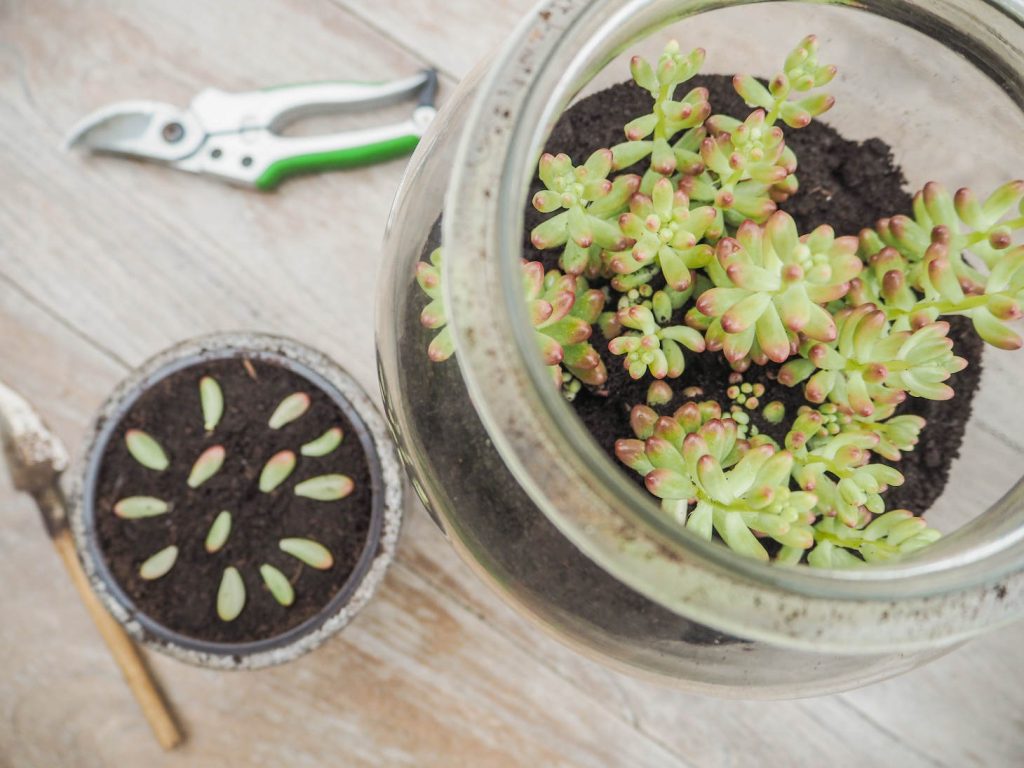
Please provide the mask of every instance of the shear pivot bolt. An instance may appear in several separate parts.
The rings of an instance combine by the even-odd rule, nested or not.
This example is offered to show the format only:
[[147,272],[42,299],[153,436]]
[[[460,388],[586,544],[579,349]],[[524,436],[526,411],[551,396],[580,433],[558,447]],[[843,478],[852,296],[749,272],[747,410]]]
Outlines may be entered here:
[[185,131],[182,125],[177,122],[170,122],[165,124],[162,130],[162,136],[164,140],[170,143],[174,143],[179,141],[183,138]]

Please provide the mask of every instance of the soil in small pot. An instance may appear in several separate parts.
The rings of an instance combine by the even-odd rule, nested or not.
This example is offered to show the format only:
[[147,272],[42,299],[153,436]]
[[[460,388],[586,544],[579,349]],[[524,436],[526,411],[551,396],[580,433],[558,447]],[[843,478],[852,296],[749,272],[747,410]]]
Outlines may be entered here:
[[[779,207],[793,216],[802,234],[827,223],[840,235],[854,235],[883,217],[911,213],[911,200],[902,171],[894,163],[890,149],[880,137],[861,142],[844,139],[834,128],[819,120],[800,130],[785,129],[785,139],[798,158],[799,191]],[[905,475],[905,483],[884,494],[888,509],[906,508],[917,514],[924,514],[943,492],[952,462],[957,457],[971,409],[971,402],[980,381],[983,343],[966,318],[950,317],[954,353],[968,360],[968,367],[949,380],[957,395],[948,402],[909,397],[897,412],[918,414],[928,420],[917,447],[892,464]],[[567,154],[579,163],[597,149],[622,142],[622,125],[650,109],[651,94],[629,81],[584,98],[565,112],[550,135],[545,152]],[[645,402],[650,375],[635,382],[622,367],[622,358],[611,354],[597,327],[591,342],[602,356],[610,378],[599,394],[583,389],[572,405],[592,435],[613,458],[615,440],[632,436],[628,414],[634,405]],[[673,400],[655,409],[668,416],[686,400],[714,400],[728,408],[731,369],[721,353],[686,353],[686,370],[678,380],[668,380],[674,392]],[[766,387],[758,406],[777,400],[785,405],[786,417],[777,427],[762,419],[760,407],[747,412],[752,423],[781,443],[798,407],[807,404],[801,387],[789,388],[774,381],[777,365],[750,367],[741,381]],[[706,86],[714,112],[740,117],[751,111],[733,89],[730,77],[713,75],[694,78],[686,87]],[[560,250],[538,251],[530,242],[530,231],[546,217],[527,204],[523,259],[543,261],[546,269],[557,268]],[[682,390],[696,386],[702,394],[686,398]],[[686,305],[669,324],[681,324]],[[630,476],[643,486],[643,477],[630,471]],[[536,178],[530,195],[542,188]],[[603,281],[592,281],[592,287],[603,287]],[[642,173],[643,167],[625,170]]]
[[[303,376],[271,361],[231,358],[207,361],[169,375],[141,394],[116,426],[102,456],[94,507],[98,545],[113,577],[141,613],[170,630],[204,641],[234,643],[273,638],[318,614],[346,582],[366,548],[372,515],[372,482],[368,458],[352,425],[329,395]],[[354,489],[341,500],[323,501],[295,495],[296,483],[327,474],[343,474],[354,480]],[[245,586],[245,605],[232,621],[221,620],[217,612],[217,595],[225,567],[236,567]],[[128,451],[125,440],[127,430],[141,430],[157,440],[170,462],[162,472],[142,466]],[[309,538],[328,548],[334,563],[326,569],[315,568],[279,549],[280,539]],[[216,379],[223,393],[223,416],[212,432],[205,431],[198,384],[204,375]],[[258,489],[261,472],[268,459],[284,449],[295,453],[295,470],[274,490],[266,494]],[[151,496],[169,503],[168,512],[152,517],[124,519],[113,512],[118,501],[131,496]],[[221,469],[195,489],[186,484],[196,458],[211,446],[225,448],[225,459]],[[301,416],[275,430],[268,427],[268,419],[285,397],[301,392],[309,395],[309,407]],[[278,569],[293,587],[295,601],[287,608],[274,599],[259,573],[263,563]],[[148,580],[140,577],[140,564],[170,544],[179,547],[174,565],[164,576]],[[221,549],[209,553],[204,545],[213,522],[223,509],[232,513],[231,531]],[[323,456],[303,456],[299,449],[336,426],[344,433],[340,445]]]

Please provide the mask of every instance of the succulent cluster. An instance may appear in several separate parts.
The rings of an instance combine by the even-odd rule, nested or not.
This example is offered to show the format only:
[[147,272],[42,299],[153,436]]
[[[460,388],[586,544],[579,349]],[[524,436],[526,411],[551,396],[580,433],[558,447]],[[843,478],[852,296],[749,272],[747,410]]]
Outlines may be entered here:
[[[296,496],[323,502],[339,501],[354,491],[354,481],[344,474],[324,474],[295,483],[291,492]],[[222,621],[231,622],[241,614],[247,600],[244,582],[237,567],[225,565],[216,596],[216,612]],[[165,472],[172,463],[157,439],[140,429],[128,429],[125,434],[125,448],[138,464],[154,472]],[[334,562],[331,552],[322,544],[309,538],[286,537],[277,542],[281,551],[317,570],[330,570]],[[131,520],[160,516],[173,512],[172,503],[146,494],[123,497],[113,505],[113,513],[122,519]],[[275,454],[266,461],[259,475],[258,488],[261,493],[274,493],[294,472],[299,460],[294,451],[284,450]],[[221,421],[224,411],[223,391],[215,378],[206,375],[199,381],[199,401],[205,432],[212,435]],[[202,451],[192,465],[185,484],[191,489],[199,488],[220,471],[229,457],[223,445],[217,444]],[[310,409],[311,399],[306,392],[295,392],[282,400],[267,419],[267,428],[277,430],[303,416]],[[285,607],[291,606],[296,598],[292,581],[277,568],[264,562],[258,569],[264,584],[275,601]],[[156,580],[166,576],[178,562],[179,546],[172,544],[147,557],[138,567],[141,579]],[[206,553],[214,557],[228,543],[235,520],[232,510],[224,509],[215,514],[203,544]],[[344,438],[341,427],[331,427],[318,437],[298,448],[298,454],[307,457],[326,456],[336,450]]]
[[721,407],[714,401],[684,403],[672,416],[660,416],[646,405],[635,406],[630,418],[636,438],[617,441],[616,454],[623,463],[644,476],[647,489],[662,501],[662,508],[688,529],[709,540],[715,531],[732,550],[767,561],[768,553],[755,534],[773,539],[785,547],[802,551],[813,544],[812,524],[817,497],[810,492],[789,489],[795,459],[789,451],[780,450],[768,439],[739,440],[739,422],[723,416]]
[[[598,352],[588,341],[607,300],[603,291],[590,288],[586,278],[578,274],[564,274],[555,269],[545,273],[542,263],[524,261],[522,267],[523,293],[539,349],[556,385],[562,388],[567,399],[571,401],[583,386],[600,387],[607,379],[607,370]],[[429,262],[418,262],[416,276],[418,284],[432,300],[421,310],[420,319],[425,328],[439,331],[428,346],[428,355],[435,363],[447,360],[454,352],[453,340],[448,328],[442,293],[442,250],[438,248],[433,251]]]
[[[933,182],[914,197],[912,215],[893,215],[858,233],[837,233],[827,225],[802,234],[792,217],[777,207],[799,190],[797,157],[787,145],[783,127],[800,130],[833,106],[834,98],[821,90],[835,77],[836,67],[819,63],[817,39],[810,35],[788,54],[781,71],[765,83],[747,74],[734,77],[733,87],[751,109],[745,116],[714,115],[706,88],[685,86],[700,70],[706,54],[699,48],[685,55],[673,41],[654,64],[635,56],[629,64],[634,82],[652,97],[652,109],[624,126],[625,142],[595,152],[579,167],[567,155],[541,157],[538,176],[544,188],[532,198],[536,210],[551,215],[530,232],[535,248],[560,250],[559,270],[544,276],[539,262],[524,264],[527,292],[542,354],[572,399],[583,385],[598,393],[607,376],[585,324],[595,325],[632,379],[652,378],[646,401],[632,408],[633,437],[617,442],[617,458],[639,474],[671,518],[703,538],[718,538],[741,555],[838,568],[886,560],[930,544],[939,534],[907,510],[886,510],[884,492],[904,482],[903,474],[880,460],[895,461],[917,444],[925,420],[897,410],[908,397],[947,400],[955,393],[948,382],[967,362],[954,354],[947,315],[967,316],[983,340],[1003,349],[1017,349],[1024,343],[1008,323],[1024,316],[1024,245],[1013,245],[1014,232],[1024,227],[1024,180],[1007,183],[982,201],[966,188],[952,194]],[[675,397],[668,380],[685,378],[687,355],[721,352],[734,371],[725,405],[704,399],[699,386],[681,390],[686,402],[670,415],[656,412]],[[806,404],[789,414],[780,400],[761,405],[764,385],[741,382],[744,371],[773,363],[767,376],[788,387],[802,386]],[[443,326],[436,253],[432,265],[419,264],[420,284],[432,299],[422,318],[428,328]],[[749,417],[757,409],[784,440],[759,433]],[[451,339],[431,343],[431,358],[439,346],[451,355]]]

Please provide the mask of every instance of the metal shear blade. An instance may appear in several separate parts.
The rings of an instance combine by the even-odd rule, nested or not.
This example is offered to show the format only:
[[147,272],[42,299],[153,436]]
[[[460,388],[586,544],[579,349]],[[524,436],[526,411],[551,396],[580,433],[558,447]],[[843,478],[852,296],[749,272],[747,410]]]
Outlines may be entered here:
[[[208,89],[198,94],[185,111],[161,102],[136,101],[113,104],[90,115],[72,128],[64,147],[84,146],[92,151],[159,162],[184,171],[207,174],[235,184],[269,190],[288,175],[377,162],[412,150],[433,118],[438,75],[431,69],[412,77],[382,84],[335,82],[312,83],[239,93]],[[278,133],[284,126],[306,116],[373,109],[414,97],[419,100],[409,119],[389,125],[319,136],[283,137]]]
[[192,116],[172,105],[153,101],[129,101],[114,104],[96,111],[77,123],[68,134],[63,144],[65,151],[81,144],[92,151],[163,162],[171,162],[182,159],[194,153],[205,140],[205,133]]

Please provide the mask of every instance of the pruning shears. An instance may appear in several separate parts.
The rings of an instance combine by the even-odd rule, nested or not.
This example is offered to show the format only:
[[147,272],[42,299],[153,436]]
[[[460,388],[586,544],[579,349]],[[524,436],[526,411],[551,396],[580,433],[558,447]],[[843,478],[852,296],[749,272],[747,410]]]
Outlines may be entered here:
[[[283,86],[248,92],[231,93],[207,88],[194,97],[186,109],[155,101],[118,102],[96,111],[79,122],[64,141],[66,150],[79,145],[95,152],[153,161],[184,171],[209,175],[233,184],[264,190],[272,189],[287,176],[379,162],[412,151],[435,115],[436,70],[425,70],[412,77],[383,83],[326,82]],[[299,119],[324,114],[364,111],[409,100],[417,99],[410,117],[397,123],[316,136],[281,136],[280,130]]]

